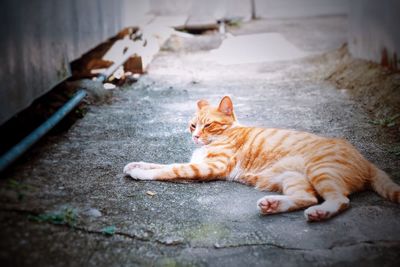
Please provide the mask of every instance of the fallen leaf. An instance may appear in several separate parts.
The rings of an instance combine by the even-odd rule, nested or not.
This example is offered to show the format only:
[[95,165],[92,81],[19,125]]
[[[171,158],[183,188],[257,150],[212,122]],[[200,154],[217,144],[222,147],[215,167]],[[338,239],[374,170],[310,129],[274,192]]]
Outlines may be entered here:
[[147,191],[146,194],[150,196],[152,196],[156,195],[156,192],[151,191]]

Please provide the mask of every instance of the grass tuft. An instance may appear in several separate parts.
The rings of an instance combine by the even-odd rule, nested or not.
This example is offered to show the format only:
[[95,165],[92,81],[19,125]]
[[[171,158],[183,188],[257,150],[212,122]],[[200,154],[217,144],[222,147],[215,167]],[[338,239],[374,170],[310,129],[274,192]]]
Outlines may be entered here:
[[32,187],[26,184],[24,184],[18,181],[13,179],[9,179],[7,183],[6,188],[7,188],[14,191],[17,195],[19,201],[21,201],[23,200],[25,196],[25,192],[33,189]]

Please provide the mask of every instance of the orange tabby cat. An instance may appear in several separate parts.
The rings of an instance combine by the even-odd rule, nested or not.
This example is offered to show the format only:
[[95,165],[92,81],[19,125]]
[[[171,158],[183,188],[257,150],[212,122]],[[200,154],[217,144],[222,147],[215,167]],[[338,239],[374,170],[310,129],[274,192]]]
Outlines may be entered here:
[[[387,174],[368,161],[350,144],[344,140],[317,136],[310,133],[281,129],[248,127],[238,124],[234,113],[231,99],[225,95],[217,108],[211,107],[207,101],[201,100],[197,102],[198,109],[196,115],[191,121],[189,125],[193,141],[202,146],[194,152],[190,163],[163,165],[140,162],[132,162],[125,166],[124,173],[136,179],[145,180],[167,180],[192,179],[200,181],[217,180],[227,180],[239,182],[254,186],[261,190],[280,192],[284,195],[269,195],[260,199],[257,204],[262,214],[271,214],[297,210],[306,208],[305,215],[308,221],[318,221],[330,218],[349,207],[349,193],[366,189],[370,187],[384,197],[394,202],[400,203],[400,186],[394,183]],[[325,201],[318,205],[318,196],[322,197]]]

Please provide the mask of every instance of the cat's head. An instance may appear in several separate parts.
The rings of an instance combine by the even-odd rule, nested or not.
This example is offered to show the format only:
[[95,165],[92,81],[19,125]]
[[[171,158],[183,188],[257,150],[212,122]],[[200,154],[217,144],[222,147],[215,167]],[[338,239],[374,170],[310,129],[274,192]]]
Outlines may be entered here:
[[236,118],[233,109],[233,105],[230,97],[226,96],[222,98],[218,107],[213,107],[205,100],[199,100],[197,103],[197,111],[195,116],[189,123],[189,128],[192,135],[192,139],[196,144],[201,145],[206,145],[210,143],[216,139],[220,136],[236,122]]

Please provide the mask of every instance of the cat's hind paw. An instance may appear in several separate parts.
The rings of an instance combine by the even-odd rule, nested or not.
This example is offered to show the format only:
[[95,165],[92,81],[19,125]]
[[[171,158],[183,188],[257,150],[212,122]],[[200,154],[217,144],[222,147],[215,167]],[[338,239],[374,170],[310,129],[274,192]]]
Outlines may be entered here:
[[287,211],[290,205],[290,200],[285,196],[277,196],[273,195],[275,196],[266,196],[257,201],[257,205],[260,211],[260,213],[264,215],[277,213]]
[[328,211],[320,209],[316,208],[318,207],[313,206],[305,210],[304,214],[307,220],[307,221],[311,222],[322,221],[332,217],[332,214]]

